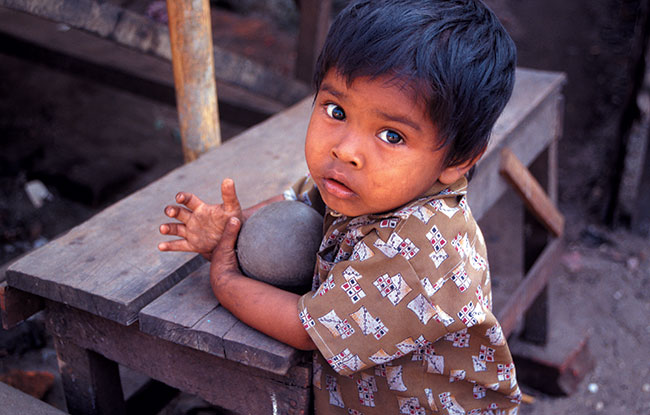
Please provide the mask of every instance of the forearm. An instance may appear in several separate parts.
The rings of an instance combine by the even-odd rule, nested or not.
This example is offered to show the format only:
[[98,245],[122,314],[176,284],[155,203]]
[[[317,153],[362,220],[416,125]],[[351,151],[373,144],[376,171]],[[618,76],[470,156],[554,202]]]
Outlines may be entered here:
[[210,280],[213,291],[220,303],[241,321],[263,333],[279,341],[301,350],[313,350],[317,348],[302,325],[298,316],[298,303],[300,296],[280,289],[271,285],[249,278],[241,274],[230,271],[221,275],[213,268],[210,273]]

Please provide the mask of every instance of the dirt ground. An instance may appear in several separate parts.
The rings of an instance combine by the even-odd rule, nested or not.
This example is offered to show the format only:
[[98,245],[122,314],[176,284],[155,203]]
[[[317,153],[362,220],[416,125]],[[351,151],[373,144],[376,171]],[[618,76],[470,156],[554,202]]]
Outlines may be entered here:
[[[650,322],[650,243],[647,236],[640,236],[623,228],[612,228],[605,225],[616,168],[617,143],[625,106],[632,86],[640,5],[648,6],[644,0],[559,0],[510,2],[489,0],[518,44],[520,66],[567,72],[565,132],[560,145],[560,210],[567,216],[567,249],[550,287],[551,340],[562,342],[569,331],[589,334],[589,348],[596,364],[571,396],[549,396],[525,386],[523,391],[537,398],[533,404],[522,406],[521,414],[650,414]],[[0,269],[14,258],[42,244],[182,163],[175,108],[0,53]],[[56,372],[56,357],[47,337],[40,337],[42,326],[37,317],[24,332],[0,333],[0,374],[15,368]],[[268,36],[282,39],[274,45],[290,48],[295,31],[295,11],[275,16]],[[230,6],[229,19],[244,15],[257,19],[256,34],[269,25],[268,16],[274,15],[251,0]],[[160,414],[217,413],[190,397],[182,396]],[[33,206],[24,190],[27,181],[41,180],[52,195],[40,209]],[[44,400],[64,409],[61,386],[57,381]],[[126,373],[125,390],[138,381],[138,375]],[[279,1],[274,10],[291,9],[292,1]],[[213,2],[216,8],[228,6],[228,1]],[[242,43],[231,43],[232,48],[244,50]],[[284,54],[266,56],[269,62]],[[238,132],[236,125],[226,136]]]

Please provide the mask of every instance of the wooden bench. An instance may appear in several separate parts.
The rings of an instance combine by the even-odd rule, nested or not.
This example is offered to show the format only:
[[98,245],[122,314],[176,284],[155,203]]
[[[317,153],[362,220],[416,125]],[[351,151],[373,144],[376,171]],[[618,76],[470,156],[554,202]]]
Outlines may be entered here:
[[[311,108],[311,98],[307,98],[130,196],[9,266],[3,300],[3,319],[15,323],[35,311],[20,309],[25,298],[46,308],[48,329],[54,337],[70,413],[119,413],[122,398],[117,363],[139,371],[162,382],[239,413],[307,413],[309,409],[311,375],[308,356],[255,331],[240,322],[218,304],[209,287],[204,259],[191,253],[161,253],[155,248],[162,238],[156,230],[166,219],[162,211],[179,190],[191,191],[212,202],[219,201],[219,184],[224,177],[234,178],[243,207],[279,193],[307,171],[303,153],[304,138]],[[544,173],[551,172],[550,186],[553,190],[555,147],[561,128],[563,74],[519,69],[513,97],[495,126],[491,143],[470,185],[470,206],[479,221],[510,188],[501,175],[501,151],[507,147],[525,166],[542,157],[548,159]],[[552,275],[553,258],[560,246],[557,241],[546,246],[540,263],[534,265],[518,289],[517,302],[504,301],[497,312],[509,333]]]

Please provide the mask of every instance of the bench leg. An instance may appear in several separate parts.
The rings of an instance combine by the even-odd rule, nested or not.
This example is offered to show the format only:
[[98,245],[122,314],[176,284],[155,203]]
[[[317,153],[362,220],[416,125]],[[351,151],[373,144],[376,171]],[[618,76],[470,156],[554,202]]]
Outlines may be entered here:
[[118,364],[93,351],[82,348],[68,341],[62,341],[60,337],[54,336],[54,343],[56,351],[65,394],[68,412],[72,414],[89,415],[121,415],[126,414],[126,410],[119,373]]

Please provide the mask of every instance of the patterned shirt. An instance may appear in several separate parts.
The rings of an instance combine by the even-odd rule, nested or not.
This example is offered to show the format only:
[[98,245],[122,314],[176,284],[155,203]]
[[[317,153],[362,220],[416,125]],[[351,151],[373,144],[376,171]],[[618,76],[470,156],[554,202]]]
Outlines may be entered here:
[[299,318],[319,350],[314,353],[313,383],[316,414],[474,414],[479,415],[516,414],[521,396],[516,380],[514,364],[500,326],[491,310],[491,285],[485,245],[481,232],[472,216],[465,196],[467,181],[463,178],[449,187],[438,183],[422,197],[392,212],[348,218],[324,207],[312,180],[305,179],[295,185],[284,197],[295,198],[325,211],[324,236],[317,259],[313,290],[299,300]]

